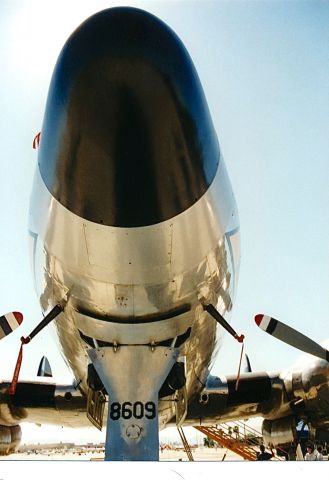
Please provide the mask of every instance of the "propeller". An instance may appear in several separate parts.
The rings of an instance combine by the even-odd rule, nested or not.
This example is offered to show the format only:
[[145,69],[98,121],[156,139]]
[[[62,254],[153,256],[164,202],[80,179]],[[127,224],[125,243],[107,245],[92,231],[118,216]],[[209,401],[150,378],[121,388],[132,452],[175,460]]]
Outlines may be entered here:
[[13,331],[22,323],[23,319],[23,315],[19,312],[11,312],[4,315],[0,316],[0,340],[5,337],[9,335]]
[[329,351],[324,348],[320,345],[298,331],[275,319],[269,316],[262,314],[255,315],[255,323],[264,331],[285,343],[290,345],[304,352],[308,353],[326,361],[329,362]]

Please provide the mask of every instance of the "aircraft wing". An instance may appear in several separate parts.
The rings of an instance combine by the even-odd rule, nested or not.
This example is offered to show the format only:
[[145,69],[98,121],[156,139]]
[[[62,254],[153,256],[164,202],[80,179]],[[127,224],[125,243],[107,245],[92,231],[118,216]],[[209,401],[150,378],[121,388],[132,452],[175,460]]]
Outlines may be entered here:
[[269,374],[265,372],[259,372],[257,373],[245,373],[240,375],[239,382],[236,375],[218,377],[210,375],[203,391],[200,396],[196,397],[190,402],[185,422],[192,425],[211,424],[262,416],[278,410],[281,405],[287,402],[287,394],[284,383],[279,374]]
[[280,446],[290,444],[297,441],[297,426],[301,421],[311,429],[315,438],[325,441],[329,441],[328,419],[329,379],[329,364],[326,360],[309,355],[305,355],[291,367],[280,373],[269,374],[265,372],[243,373],[237,383],[237,376],[218,377],[210,375],[201,395],[195,396],[189,404],[185,424],[197,426],[218,424],[241,419],[248,419],[254,417],[263,417],[262,434],[265,443]]
[[11,382],[4,382],[0,383],[0,425],[12,426],[24,421],[33,423],[44,424],[49,424],[74,427],[79,426],[81,427],[90,425],[86,417],[86,399],[74,384],[55,384],[53,378],[38,378],[34,381],[22,381],[17,384],[16,392],[13,396],[7,392]]
[[[6,455],[14,451],[14,446],[19,444],[17,437],[17,429],[20,423],[25,422],[40,424],[47,424],[80,428],[92,426],[86,415],[87,409],[87,400],[75,384],[60,384],[55,382],[53,377],[42,377],[18,382],[14,396],[9,394],[10,381],[0,382],[0,440],[7,446],[7,450],[1,454]],[[184,426],[211,425],[238,419],[244,419],[256,416],[263,416],[267,412],[275,410],[275,406],[283,394],[283,383],[278,375],[270,375],[264,373],[245,373],[240,376],[238,389],[236,389],[236,376],[219,377],[209,376],[207,385],[200,396],[194,398],[189,404]],[[7,442],[9,429],[12,435],[11,442]]]
[[10,381],[4,381],[0,383],[0,456],[7,455],[14,452],[20,444],[21,436],[21,429],[20,424],[24,422],[72,427],[85,427],[91,425],[86,415],[86,408],[87,402],[85,397],[74,384],[65,384],[55,383],[53,378],[39,377],[34,380],[26,381],[22,381],[17,384],[16,391],[14,395],[9,394]]

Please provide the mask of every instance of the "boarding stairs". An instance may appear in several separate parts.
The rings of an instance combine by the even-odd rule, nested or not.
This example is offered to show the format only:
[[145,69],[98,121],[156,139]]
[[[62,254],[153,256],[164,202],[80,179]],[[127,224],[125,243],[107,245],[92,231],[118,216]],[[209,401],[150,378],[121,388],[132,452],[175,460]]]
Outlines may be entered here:
[[[211,426],[203,426],[193,427],[216,442],[223,447],[228,449],[234,452],[240,456],[245,460],[253,461],[257,459],[257,454],[259,451],[259,440],[261,440],[261,433],[250,427],[244,422],[235,422],[231,422],[227,424],[219,424]],[[282,457],[274,456],[275,460],[282,460]]]
[[184,449],[187,455],[189,461],[194,461],[194,460],[191,449],[187,440],[184,432],[182,427],[181,426],[177,426],[177,429],[179,433]]

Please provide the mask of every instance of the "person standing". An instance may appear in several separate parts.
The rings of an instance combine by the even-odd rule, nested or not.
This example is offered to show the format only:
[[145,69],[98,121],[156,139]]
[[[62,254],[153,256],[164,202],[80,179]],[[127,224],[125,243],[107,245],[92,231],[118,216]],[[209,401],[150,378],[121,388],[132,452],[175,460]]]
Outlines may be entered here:
[[314,450],[314,447],[312,445],[308,445],[307,448],[307,453],[305,455],[304,460],[307,461],[316,461],[317,459],[317,455]]
[[319,461],[323,461],[323,450],[322,446],[318,446],[317,449],[317,459],[315,460]]
[[272,448],[271,449],[271,453],[267,452],[265,452],[265,447],[264,445],[260,445],[260,453],[257,454],[257,461],[267,461],[271,459],[274,455]]

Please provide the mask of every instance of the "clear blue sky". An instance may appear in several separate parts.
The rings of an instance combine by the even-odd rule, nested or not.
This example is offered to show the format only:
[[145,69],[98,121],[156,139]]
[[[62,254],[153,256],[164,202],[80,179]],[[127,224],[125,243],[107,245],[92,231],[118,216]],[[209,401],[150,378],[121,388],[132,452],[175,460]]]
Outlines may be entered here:
[[[254,370],[278,370],[288,366],[300,355],[297,351],[269,337],[255,326],[253,318],[256,313],[267,313],[300,330],[319,342],[328,337],[329,235],[329,2],[312,0],[308,1],[230,1],[177,1],[121,2],[121,4],[141,7],[157,15],[174,29],[186,46],[194,62],[202,82],[239,208],[241,230],[242,252],[239,286],[231,323],[237,331],[246,335],[246,348]],[[37,155],[32,149],[32,140],[41,127],[50,77],[59,52],[68,36],[85,18],[99,10],[120,3],[107,1],[65,1],[48,2],[32,0],[2,0],[0,20],[0,121],[1,151],[0,174],[2,185],[0,190],[1,214],[0,258],[1,312],[20,310],[25,316],[23,326],[0,344],[1,358],[0,378],[11,377],[16,360],[20,336],[28,334],[41,318],[39,306],[34,292],[30,269],[27,238],[28,204]],[[41,355],[47,354],[55,375],[67,375],[63,361],[59,358],[53,341],[46,332],[25,348],[21,377],[35,375]],[[239,358],[239,345],[227,336],[215,366],[215,373],[235,373]]]

